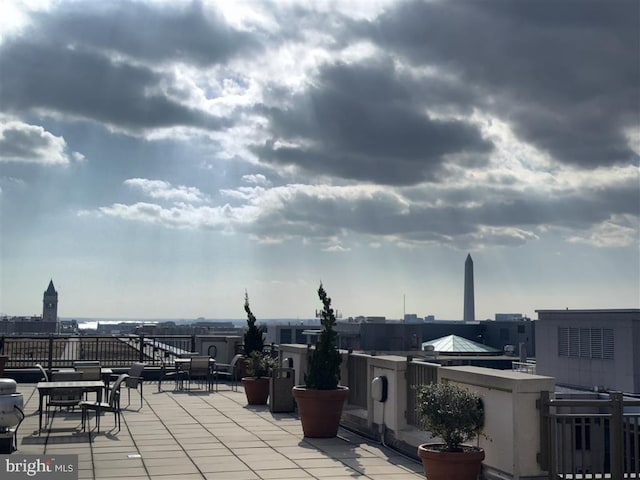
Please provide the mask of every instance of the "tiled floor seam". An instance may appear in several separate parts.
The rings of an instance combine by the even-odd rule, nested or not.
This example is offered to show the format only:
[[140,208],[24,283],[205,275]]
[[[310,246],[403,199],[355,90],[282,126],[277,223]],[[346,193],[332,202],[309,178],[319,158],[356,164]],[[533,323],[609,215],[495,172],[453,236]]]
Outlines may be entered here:
[[[206,480],[206,475],[198,466],[191,455],[189,455],[189,451],[183,447],[182,442],[179,441],[148,402],[147,403],[151,410],[158,419],[160,424],[164,427],[172,438],[180,447],[187,457],[191,461],[193,465],[201,476]],[[215,434],[205,427],[196,417],[192,415],[190,411],[186,408],[172,396],[171,398],[178,407],[182,409],[185,413],[195,420],[198,424],[208,432],[216,439]],[[143,457],[143,464],[145,464],[145,471],[147,471],[145,462]],[[216,408],[217,412],[219,410]]]
[[[246,430],[246,428],[240,424],[232,417],[226,414],[204,398],[201,398],[203,402],[215,409],[219,414],[233,423],[238,426],[238,428]],[[253,473],[261,478],[265,478],[258,472],[252,466],[237,455],[230,449],[233,456],[249,468]],[[227,396],[220,392],[216,392],[214,397],[206,397],[215,399],[215,396],[222,395],[226,399],[235,403],[238,405],[245,406],[245,404],[238,402],[235,398]],[[196,418],[192,416],[203,428],[211,433],[215,438],[215,434],[210,430],[199,422]],[[319,478],[313,476],[303,468],[296,463],[297,467],[313,478]],[[275,452],[278,453],[277,449],[269,445],[262,440],[266,446]],[[289,433],[282,427],[272,422],[269,422],[286,433]],[[254,412],[254,414],[262,418],[262,416]]]
[[[315,476],[298,462],[295,460],[291,460],[299,469],[314,479],[321,480],[326,477],[317,477]],[[368,479],[372,478],[363,472],[348,465],[338,458],[336,460],[346,468],[348,468],[356,472],[360,475]],[[258,416],[264,419],[276,427],[285,432],[290,433],[273,421],[266,417],[255,413]],[[300,440],[316,449],[324,452],[323,450],[309,442],[304,437]],[[235,398],[225,397],[229,400],[234,402],[239,405],[244,405],[244,403],[238,402]],[[231,418],[223,414],[227,418],[228,418],[241,428],[244,428]],[[262,478],[264,478],[259,473],[249,466],[252,471]],[[268,447],[277,452],[278,451],[274,448],[270,446]],[[349,441],[346,438],[345,441]]]
[[[202,402],[209,406],[213,408],[223,417],[231,421],[240,428],[245,429],[239,423],[219,409],[210,402],[206,401],[205,397],[198,397]],[[175,402],[205,430],[211,434],[215,438],[219,438],[213,432],[199,421],[199,419],[194,416],[178,402],[172,397]],[[251,465],[235,454],[233,450],[229,449],[234,457],[242,463],[247,466],[251,472],[259,476],[259,473],[254,470]],[[192,462],[194,462],[192,458],[185,449],[185,452]],[[204,476],[204,473],[196,466],[196,467],[200,473]],[[236,401],[225,396],[225,398],[232,401]],[[214,397],[220,394],[217,390]],[[207,398],[212,398],[208,396]],[[273,450],[276,450],[271,447]]]
[[[151,475],[149,471],[142,455],[135,440],[135,436],[131,434],[131,430],[126,420],[126,415],[121,414],[121,421],[125,426],[131,438],[131,440],[135,448],[137,454],[141,455],[142,463],[145,472],[148,478],[151,478]],[[151,410],[158,419],[160,418],[157,414],[151,407],[149,403],[146,399],[143,399],[143,407],[145,403],[147,407]],[[94,473],[94,479],[95,477],[95,464],[93,456],[93,442],[91,442],[91,446],[92,462]]]

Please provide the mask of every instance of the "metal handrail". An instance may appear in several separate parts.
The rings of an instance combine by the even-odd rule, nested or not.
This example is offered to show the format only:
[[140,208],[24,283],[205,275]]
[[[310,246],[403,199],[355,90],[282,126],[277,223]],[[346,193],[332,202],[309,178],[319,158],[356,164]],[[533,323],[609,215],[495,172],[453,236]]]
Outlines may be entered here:
[[[640,412],[625,412],[625,409],[640,407],[640,400],[624,398],[622,392],[611,392],[607,399],[564,399],[552,398],[550,392],[542,392],[539,404],[541,412],[541,437],[539,462],[542,468],[548,471],[550,479],[576,478],[576,475],[609,476],[614,479],[635,478],[630,476],[640,472]],[[560,411],[560,409],[591,409],[591,412]]]

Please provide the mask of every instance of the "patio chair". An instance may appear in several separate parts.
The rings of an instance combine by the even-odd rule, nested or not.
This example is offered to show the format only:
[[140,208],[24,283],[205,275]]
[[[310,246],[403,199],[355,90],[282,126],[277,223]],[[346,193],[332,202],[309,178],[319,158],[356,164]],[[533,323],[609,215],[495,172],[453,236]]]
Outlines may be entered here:
[[[83,390],[80,388],[76,389],[52,389],[48,398],[46,407],[47,411],[47,420],[48,418],[51,407],[65,408],[73,410],[82,400]],[[79,372],[52,372],[51,381],[55,382],[60,381],[77,381],[82,380],[82,374]]]
[[146,365],[145,363],[135,363],[129,368],[128,376],[125,381],[125,386],[127,387],[128,399],[128,405],[130,405],[130,390],[133,389],[137,390],[139,385],[140,389],[140,409],[143,405],[143,389],[144,381],[143,372]]
[[[41,364],[36,364],[35,367],[38,368],[40,373],[41,377],[38,381],[39,382],[49,382],[49,376],[47,372]],[[48,397],[47,400],[48,402]]]
[[237,390],[238,372],[238,364],[245,356],[241,354],[236,354],[232,359],[229,364],[225,364],[215,363],[214,375],[216,384],[216,392],[218,389],[218,381],[219,377],[228,378],[231,382],[232,386],[232,390]]
[[87,411],[92,410],[96,412],[96,426],[98,434],[100,430],[100,416],[101,412],[110,412],[114,413],[114,427],[117,423],[118,431],[120,431],[121,423],[120,392],[121,385],[125,382],[129,375],[123,372],[114,383],[111,388],[106,402],[94,402],[84,401],[79,403],[82,410],[82,427],[84,432],[86,429],[86,424],[89,420]]
[[162,391],[162,381],[168,379],[173,379],[175,383],[175,389],[178,389],[182,384],[184,379],[185,373],[184,371],[176,367],[171,360],[169,353],[165,352],[164,360],[161,365],[161,370],[160,375],[158,379],[158,392]]
[[[98,381],[102,379],[101,372],[101,368],[99,364],[98,365],[92,364],[86,365],[80,362],[74,363],[75,370],[81,374],[81,380],[92,381]],[[88,392],[85,392],[85,400],[89,399],[88,398]]]
[[212,374],[210,366],[210,356],[192,356],[187,372],[188,388],[190,388],[192,379],[202,378],[206,380],[208,390],[211,390],[212,380]]
[[36,364],[35,367],[39,369],[41,376],[41,377],[39,380],[39,382],[49,382],[49,376],[44,368],[41,364]]

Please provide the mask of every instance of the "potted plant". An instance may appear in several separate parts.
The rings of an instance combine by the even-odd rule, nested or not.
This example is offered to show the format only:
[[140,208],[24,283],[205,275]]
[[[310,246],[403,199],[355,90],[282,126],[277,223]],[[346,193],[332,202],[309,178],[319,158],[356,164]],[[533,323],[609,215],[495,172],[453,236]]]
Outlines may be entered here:
[[256,326],[256,318],[250,308],[248,295],[245,291],[245,298],[244,309],[247,315],[247,322],[248,328],[244,335],[244,349],[247,356],[244,363],[246,374],[241,380],[247,399],[248,405],[266,405],[269,393],[269,378],[271,370],[275,364],[275,360],[263,352],[264,346],[264,342],[263,338],[264,328]]
[[342,412],[343,406],[349,391],[348,387],[339,386],[340,376],[340,366],[342,359],[337,347],[337,334],[334,328],[336,321],[334,311],[331,307],[331,301],[321,283],[317,293],[323,305],[321,317],[322,330],[314,351],[310,354],[308,370],[304,377],[306,385],[293,387],[293,394],[297,404],[305,437],[320,438],[336,437]]
[[4,354],[5,340],[4,334],[0,339],[0,376],[1,378],[4,374],[5,367],[9,357],[8,356]]
[[270,378],[272,369],[276,366],[276,360],[269,355],[261,352],[253,351],[248,359],[246,359],[246,371],[247,375],[241,379],[244,388],[248,404],[251,405],[266,405],[268,399],[269,393]]
[[480,396],[458,385],[446,383],[433,383],[419,387],[417,397],[417,412],[422,420],[423,427],[434,435],[442,439],[445,443],[433,443],[423,444],[418,447],[418,454],[422,461],[426,476],[430,480],[476,480],[481,470],[481,464],[485,457],[484,450],[477,446],[464,445],[463,443],[479,435],[484,424],[484,411]]

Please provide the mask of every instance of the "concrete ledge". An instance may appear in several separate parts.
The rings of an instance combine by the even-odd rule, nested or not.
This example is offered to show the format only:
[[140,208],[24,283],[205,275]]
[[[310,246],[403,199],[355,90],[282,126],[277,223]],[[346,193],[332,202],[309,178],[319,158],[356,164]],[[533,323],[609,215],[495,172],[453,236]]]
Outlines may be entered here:
[[527,479],[544,478],[545,472],[541,470],[536,457],[540,449],[540,413],[536,405],[542,391],[555,391],[555,382],[554,378],[518,372],[497,370],[480,367],[464,366],[462,367],[441,367],[438,372],[439,381],[455,383],[475,392],[482,398],[485,410],[485,425],[483,430],[484,436],[480,438],[480,445],[485,451],[486,456],[484,464],[490,466],[494,479]]

